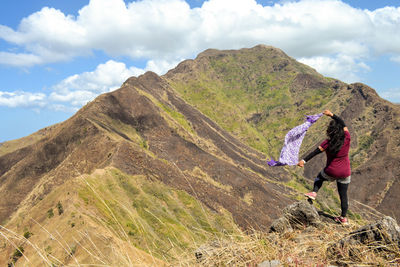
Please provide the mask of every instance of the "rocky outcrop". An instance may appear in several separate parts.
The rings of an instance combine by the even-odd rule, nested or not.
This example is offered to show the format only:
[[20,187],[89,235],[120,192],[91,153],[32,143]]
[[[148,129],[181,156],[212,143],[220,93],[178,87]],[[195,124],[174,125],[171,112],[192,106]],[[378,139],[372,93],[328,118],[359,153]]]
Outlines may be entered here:
[[366,250],[374,250],[378,252],[384,252],[385,258],[389,260],[398,258],[400,250],[400,228],[397,223],[396,220],[388,216],[387,216],[373,223],[364,226],[355,231],[351,232],[328,248],[328,253],[337,258],[339,262],[344,259],[356,260]]
[[385,246],[395,245],[400,248],[400,228],[397,223],[393,218],[387,216],[382,219],[370,224],[366,225],[362,227],[357,230],[350,233],[345,237],[339,241],[339,245],[343,247],[347,244],[353,245],[358,244],[377,247],[376,246],[381,244],[381,248]]
[[352,243],[356,242],[367,245],[372,244],[380,243],[385,245],[389,245],[396,244],[400,249],[400,228],[394,219],[388,216],[387,216],[382,219],[377,221],[376,222],[365,226],[349,234],[349,236],[341,241],[341,243],[345,243],[347,240]]
[[246,265],[262,267],[287,266],[360,266],[356,264],[364,266],[396,266],[400,257],[400,228],[392,217],[385,217],[362,227],[355,221],[345,225],[336,223],[332,217],[322,212],[318,212],[314,206],[306,201],[300,201],[287,206],[283,211],[283,215],[272,223],[269,233],[256,233],[248,239],[218,239],[200,246],[195,252],[196,261],[201,266],[237,265],[242,266]]
[[286,207],[283,211],[283,216],[279,218],[272,223],[270,228],[270,232],[276,232],[280,233],[293,231],[293,229],[302,229],[308,226],[318,226],[320,223],[320,217],[315,207],[307,202],[305,201],[300,201]]

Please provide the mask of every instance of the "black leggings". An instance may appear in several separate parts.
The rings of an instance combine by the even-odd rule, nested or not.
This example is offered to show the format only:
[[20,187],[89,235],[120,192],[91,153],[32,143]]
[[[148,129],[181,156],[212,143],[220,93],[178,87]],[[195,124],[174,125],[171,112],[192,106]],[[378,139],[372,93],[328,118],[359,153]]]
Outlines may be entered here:
[[[339,193],[341,204],[341,216],[345,218],[348,210],[348,201],[347,192],[349,184],[345,184],[338,182],[337,183],[338,193]],[[313,188],[313,192],[318,192],[318,191],[322,186],[323,182],[327,180],[321,176],[323,175],[319,174],[318,175],[316,179],[315,179]]]

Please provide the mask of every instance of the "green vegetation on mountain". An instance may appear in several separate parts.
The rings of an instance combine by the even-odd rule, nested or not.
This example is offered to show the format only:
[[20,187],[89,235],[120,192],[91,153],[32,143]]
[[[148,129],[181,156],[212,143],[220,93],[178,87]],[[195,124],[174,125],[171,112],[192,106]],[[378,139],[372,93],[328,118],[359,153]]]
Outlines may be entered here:
[[[195,61],[185,61],[181,64],[197,71],[186,74],[179,74],[180,66],[166,75],[174,89],[178,91],[187,102],[193,105],[220,125],[226,130],[234,134],[250,146],[269,155],[279,155],[279,150],[282,144],[282,137],[289,129],[302,122],[305,115],[312,114],[320,111],[329,100],[334,92],[331,80],[321,76],[312,69],[287,56],[279,50],[262,46],[249,50],[245,50],[238,53],[234,51],[219,51],[209,50],[200,54]],[[317,85],[301,92],[294,90],[295,84],[299,74],[311,75]]]
[[192,248],[196,244],[201,244],[210,239],[220,237],[224,234],[236,234],[238,230],[229,213],[221,209],[219,213],[214,213],[193,197],[184,191],[176,190],[146,176],[130,176],[112,167],[104,173],[90,176],[85,178],[86,186],[79,190],[79,195],[88,207],[95,206],[100,216],[95,220],[101,220],[123,238],[127,238],[130,243],[161,259],[168,261],[174,260],[180,252]]

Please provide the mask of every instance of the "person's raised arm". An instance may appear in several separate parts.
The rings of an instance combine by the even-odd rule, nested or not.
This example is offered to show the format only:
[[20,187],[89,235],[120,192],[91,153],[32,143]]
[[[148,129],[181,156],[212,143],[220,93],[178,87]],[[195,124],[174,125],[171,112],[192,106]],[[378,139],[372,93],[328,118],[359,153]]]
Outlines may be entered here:
[[344,128],[344,131],[348,131],[348,129],[345,124],[345,123],[342,118],[341,118],[338,116],[334,114],[330,111],[329,110],[325,110],[323,113],[323,114],[332,118],[333,119]]

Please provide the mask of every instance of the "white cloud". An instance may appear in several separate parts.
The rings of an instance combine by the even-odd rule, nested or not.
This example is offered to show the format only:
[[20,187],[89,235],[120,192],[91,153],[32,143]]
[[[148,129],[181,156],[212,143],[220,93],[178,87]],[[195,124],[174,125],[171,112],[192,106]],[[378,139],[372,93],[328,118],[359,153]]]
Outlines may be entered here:
[[169,70],[177,66],[180,61],[183,61],[181,60],[175,61],[157,60],[149,60],[146,65],[145,71],[152,71],[158,74],[158,75],[162,75],[166,73]]
[[[285,1],[273,6],[261,6],[253,0],[211,0],[204,2],[203,7],[191,9],[184,0],[151,0],[135,1],[125,5],[124,0],[92,0],[81,9],[78,16],[65,15],[61,11],[46,7],[22,20],[17,31],[0,24],[0,38],[25,49],[24,53],[16,54],[14,61],[10,52],[9,65],[28,65],[66,60],[87,54],[95,50],[103,51],[113,56],[128,56],[135,59],[139,58],[174,61],[180,58],[187,58],[207,48],[234,48],[247,47],[262,43],[269,44],[280,48],[296,58],[334,55],[340,53],[356,58],[366,57],[371,49],[380,53],[400,53],[400,8],[384,8],[373,11],[356,9],[338,0],[317,0]],[[41,60],[18,60],[22,56],[30,57],[35,56]],[[0,64],[8,64],[2,60]]]
[[[57,111],[74,112],[87,103],[92,100],[100,94],[111,91],[120,87],[125,80],[132,76],[137,76],[144,73],[145,70],[134,67],[127,68],[124,63],[109,60],[106,63],[98,65],[94,71],[77,74],[68,77],[50,88],[52,92],[47,95],[43,93],[34,93],[22,91],[8,92],[4,92],[0,91],[0,106],[12,107],[45,108],[52,109]],[[160,69],[165,69],[168,65],[161,64]]]
[[[89,53],[91,48],[86,47],[86,29],[80,26],[72,16],[66,16],[60,11],[53,8],[44,7],[41,11],[32,14],[26,18],[22,19],[17,31],[0,24],[0,38],[10,43],[18,45],[24,48],[28,52],[18,54],[8,53],[10,58],[9,65],[29,66],[32,65],[32,55],[41,59],[36,61],[35,64],[40,64],[70,60],[73,57]],[[25,55],[28,59],[25,64],[19,59]],[[14,58],[18,60],[12,60],[12,54]]]
[[67,102],[71,104],[73,106],[82,106],[94,98],[94,97],[98,95],[94,93],[89,91],[80,90],[76,91],[71,91],[65,92],[61,94],[61,93],[54,92],[50,94],[50,101],[57,102]]
[[110,60],[105,63],[98,65],[94,71],[90,72],[85,72],[80,74],[76,74],[68,77],[53,87],[55,91],[61,92],[65,92],[73,90],[84,90],[93,92],[98,93],[109,91],[110,87],[120,86],[125,80],[131,76],[137,76],[143,73],[145,71],[136,67],[127,68],[125,64],[121,62],[117,62],[113,60]]
[[90,72],[86,72],[69,76],[51,88],[53,92],[48,96],[48,101],[53,109],[67,111],[76,110],[87,103],[87,102],[92,100],[100,94],[112,91],[119,88],[129,77],[142,75],[146,70],[150,70],[159,74],[163,74],[168,70],[175,66],[178,62],[169,63],[171,62],[161,60],[157,61],[149,60],[145,69],[141,69],[134,67],[127,68],[125,64],[121,62],[117,62],[113,60],[110,60],[105,63],[98,65],[94,71]]
[[367,10],[366,13],[371,21],[371,25],[372,27],[365,39],[373,48],[377,53],[393,53],[399,55],[400,53],[400,7],[397,8],[393,7],[385,7],[371,12]]
[[21,91],[10,92],[0,91],[0,106],[13,107],[11,108],[18,107],[27,107],[31,108],[44,107],[46,103],[46,95],[42,93],[33,93],[29,92]]
[[326,76],[337,78],[345,82],[350,83],[356,82],[360,81],[359,77],[355,74],[364,71],[368,71],[371,69],[365,63],[356,61],[352,57],[345,55],[340,54],[334,57],[326,57],[320,56],[308,58],[300,58],[299,61],[316,69],[322,74]]
[[400,56],[393,56],[395,57],[391,57],[390,60],[395,62],[400,63]]
[[383,98],[388,99],[390,101],[394,103],[396,103],[400,104],[400,88],[392,88],[394,89],[390,89],[380,92],[379,95]]
[[[127,56],[133,59],[142,59],[147,60],[146,70],[152,70],[160,74],[164,73],[182,59],[191,57],[208,48],[230,49],[253,46],[261,43],[275,46],[280,48],[290,55],[315,68],[321,73],[350,82],[357,81],[359,73],[368,70],[366,62],[371,55],[375,56],[385,53],[392,55],[392,60],[400,62],[400,8],[387,7],[371,11],[354,8],[338,0],[318,0],[282,1],[272,6],[262,6],[254,0],[206,0],[201,7],[192,9],[184,0],[151,0],[133,1],[127,4],[122,0],[90,0],[89,4],[83,7],[76,16],[65,14],[58,10],[46,7],[21,20],[17,30],[0,24],[0,38],[14,46],[18,52],[0,51],[0,64],[15,66],[28,66],[70,60],[76,57],[89,55],[95,51],[101,51],[111,56]],[[143,72],[143,70],[127,67],[122,63],[109,61],[92,72],[81,73],[67,78],[54,86],[53,91],[49,96],[50,100],[77,106],[91,99],[96,95],[118,87],[126,78]]]
[[17,66],[31,66],[44,63],[43,62],[43,60],[39,56],[31,54],[19,53],[0,52],[0,64],[6,65]]
[[[133,2],[126,6],[123,0],[91,0],[89,4],[81,9],[78,16],[65,15],[60,11],[53,8],[44,7],[41,11],[32,14],[22,20],[17,31],[0,24],[0,38],[12,44],[18,45],[28,52],[21,54],[10,53],[9,58],[26,55],[34,55],[42,59],[37,64],[69,60],[77,56],[83,56],[89,54],[94,50],[103,51],[113,56],[123,55],[135,58],[153,58],[166,59],[170,56],[175,57],[176,52],[190,39],[189,34],[196,26],[191,15],[193,12],[185,1],[177,0],[149,0]],[[32,65],[19,60],[13,60],[8,62],[11,65],[28,66]],[[7,62],[0,61],[1,64],[7,64]]]
[[90,72],[85,72],[80,74],[76,74],[68,77],[52,87],[53,92],[50,94],[49,99],[52,103],[64,103],[76,107],[80,107],[93,99],[98,95],[115,89],[120,87],[123,82],[128,78],[132,76],[137,76],[145,72],[143,70],[135,67],[127,68],[124,63],[109,60],[106,63],[98,65],[94,71]]

